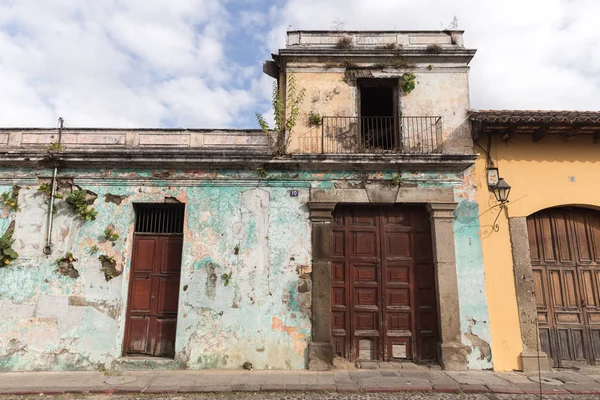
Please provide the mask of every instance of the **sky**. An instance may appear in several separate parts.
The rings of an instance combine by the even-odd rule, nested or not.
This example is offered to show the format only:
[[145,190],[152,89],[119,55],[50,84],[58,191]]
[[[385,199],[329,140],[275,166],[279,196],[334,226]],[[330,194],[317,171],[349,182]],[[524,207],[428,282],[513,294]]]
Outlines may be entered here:
[[287,29],[330,29],[342,27],[349,30],[437,30],[448,27],[456,15],[459,29],[465,30],[465,46],[479,50],[471,63],[470,80],[471,106],[478,109],[555,109],[600,110],[600,0],[215,0],[0,0],[0,127],[56,127],[58,117],[64,118],[66,127],[257,128],[254,112],[269,112],[272,79],[262,73],[262,63],[284,46]]

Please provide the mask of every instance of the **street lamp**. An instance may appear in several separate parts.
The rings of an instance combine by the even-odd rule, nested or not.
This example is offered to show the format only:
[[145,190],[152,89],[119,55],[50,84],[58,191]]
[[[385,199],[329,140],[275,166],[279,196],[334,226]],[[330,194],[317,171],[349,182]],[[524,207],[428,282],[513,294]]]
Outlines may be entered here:
[[504,204],[508,202],[509,192],[510,194],[511,187],[503,178],[499,178],[497,183],[492,189],[497,201],[503,206]]
[[492,222],[492,227],[493,231],[498,232],[499,230],[499,225],[496,223],[499,217],[506,204],[509,200],[508,199],[511,187],[503,178],[499,178],[496,184],[490,188],[493,192],[498,203],[499,209],[498,213],[493,223]]

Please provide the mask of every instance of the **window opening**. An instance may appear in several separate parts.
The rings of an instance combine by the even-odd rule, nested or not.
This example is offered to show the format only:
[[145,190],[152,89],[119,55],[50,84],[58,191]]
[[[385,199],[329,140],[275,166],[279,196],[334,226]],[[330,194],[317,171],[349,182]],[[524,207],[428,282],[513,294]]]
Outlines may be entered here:
[[377,148],[387,150],[395,149],[399,141],[397,139],[398,125],[396,109],[397,87],[397,80],[379,79],[377,80],[367,80],[359,81],[360,99],[360,113],[361,143],[366,148]]
[[135,204],[134,208],[136,216],[135,221],[135,233],[150,234],[183,234],[185,204]]

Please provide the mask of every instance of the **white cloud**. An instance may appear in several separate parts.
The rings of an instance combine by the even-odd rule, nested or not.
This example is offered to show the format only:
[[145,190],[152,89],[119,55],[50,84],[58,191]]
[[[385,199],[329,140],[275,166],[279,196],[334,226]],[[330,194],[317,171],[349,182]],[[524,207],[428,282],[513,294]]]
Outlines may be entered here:
[[247,69],[226,57],[223,48],[230,26],[229,15],[218,0],[179,0],[175,1],[129,0],[125,2],[65,0],[46,1],[22,0],[7,0],[0,3],[0,109],[0,126],[54,126],[59,115],[64,118],[68,126],[156,127],[171,124],[184,127],[234,126],[241,113],[253,103],[253,96],[242,88],[248,83],[241,82],[239,76],[251,76]]
[[455,15],[459,18],[459,29],[464,29],[466,47],[477,48],[478,52],[471,64],[470,87],[473,108],[579,109],[600,110],[600,26],[596,18],[600,13],[600,0],[464,0],[450,2],[446,0],[288,0],[271,20],[281,21],[272,28],[265,40],[272,50],[284,45],[286,28],[290,25],[295,29],[331,29],[336,18],[345,22],[345,29],[401,30],[446,28]]
[[[286,29],[330,29],[336,19],[345,21],[345,29],[436,29],[447,26],[456,14],[459,19],[459,28],[465,30],[466,46],[478,49],[471,71],[472,106],[477,108],[600,109],[600,26],[596,21],[600,11],[600,0],[464,0],[452,2],[445,0],[151,0],[105,1],[79,0],[0,0],[0,126],[54,126],[61,115],[69,126],[92,126],[147,127],[170,126],[197,127],[256,126],[253,116],[254,110],[267,111],[272,79],[262,75],[260,62],[285,44]],[[242,35],[246,46],[253,41],[259,53],[246,52],[244,61],[235,52]],[[226,6],[239,17],[234,20]]]

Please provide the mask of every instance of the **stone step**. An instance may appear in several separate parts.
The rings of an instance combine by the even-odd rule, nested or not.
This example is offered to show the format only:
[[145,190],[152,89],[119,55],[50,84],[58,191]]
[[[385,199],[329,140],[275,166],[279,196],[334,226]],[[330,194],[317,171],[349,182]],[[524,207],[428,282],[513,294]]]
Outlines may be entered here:
[[153,370],[171,370],[182,369],[185,367],[181,363],[169,358],[153,357],[121,357],[114,360],[111,365],[111,369],[117,371]]

